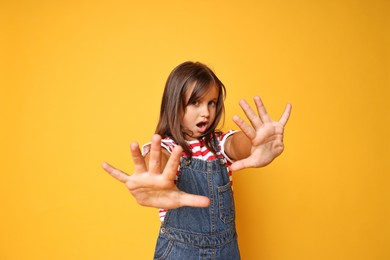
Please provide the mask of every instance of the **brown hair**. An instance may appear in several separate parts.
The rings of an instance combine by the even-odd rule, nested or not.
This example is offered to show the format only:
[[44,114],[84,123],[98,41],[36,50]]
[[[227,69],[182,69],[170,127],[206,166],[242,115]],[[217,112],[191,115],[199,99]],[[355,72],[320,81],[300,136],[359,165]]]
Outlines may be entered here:
[[[185,153],[191,157],[191,152],[185,140],[185,132],[181,124],[185,112],[186,106],[192,102],[202,98],[213,85],[217,87],[219,91],[218,99],[216,109],[216,117],[214,121],[202,136],[205,137],[206,146],[215,154],[215,149],[212,143],[218,123],[224,115],[224,100],[226,93],[225,87],[212,70],[205,65],[199,62],[193,62],[187,61],[174,68],[167,79],[161,103],[160,116],[155,133],[161,135],[162,138],[169,137],[173,139],[178,145],[182,146]],[[185,97],[187,92],[195,83],[195,85],[187,101]]]

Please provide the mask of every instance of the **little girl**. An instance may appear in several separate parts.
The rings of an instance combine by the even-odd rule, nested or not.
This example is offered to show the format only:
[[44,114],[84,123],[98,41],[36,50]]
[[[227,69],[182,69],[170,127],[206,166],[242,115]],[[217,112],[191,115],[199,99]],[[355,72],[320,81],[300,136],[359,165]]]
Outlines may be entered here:
[[259,97],[254,98],[258,115],[252,109],[245,100],[240,101],[240,105],[251,124],[250,125],[237,116],[232,119],[242,131],[219,132],[216,128],[224,114],[225,86],[206,65],[196,62],[185,62],[176,67],[170,74],[166,83],[161,105],[160,118],[154,135],[150,143],[143,146],[141,151],[137,143],[131,143],[131,152],[134,162],[134,174],[130,176],[104,162],[102,167],[115,178],[124,183],[140,205],[160,208],[160,218],[162,222],[153,259],[197,260],[202,259],[240,260],[235,223],[235,212],[232,188],[232,171],[248,168],[264,167],[283,152],[283,132],[291,111],[291,105],[288,104],[282,116],[278,122],[273,121],[267,113]]

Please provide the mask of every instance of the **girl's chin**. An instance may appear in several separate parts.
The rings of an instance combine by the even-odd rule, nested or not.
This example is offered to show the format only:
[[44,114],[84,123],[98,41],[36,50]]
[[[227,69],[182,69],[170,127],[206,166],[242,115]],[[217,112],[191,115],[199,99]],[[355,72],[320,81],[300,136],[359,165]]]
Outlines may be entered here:
[[199,139],[202,135],[202,133],[196,133],[198,134],[193,134],[189,135],[191,134],[186,134],[185,136],[185,140],[190,141]]
[[199,137],[186,135],[185,138],[186,141],[190,141],[197,140],[200,136]]

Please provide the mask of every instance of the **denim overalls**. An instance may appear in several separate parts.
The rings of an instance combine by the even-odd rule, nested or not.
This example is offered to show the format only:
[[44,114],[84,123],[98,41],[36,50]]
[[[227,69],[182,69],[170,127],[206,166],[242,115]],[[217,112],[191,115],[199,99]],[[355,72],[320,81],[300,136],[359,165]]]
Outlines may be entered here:
[[190,161],[187,157],[181,157],[180,171],[176,185],[179,189],[188,193],[206,196],[210,199],[210,205],[206,208],[183,207],[176,209],[168,210],[161,226],[154,257],[155,260],[169,259],[170,260],[236,260],[240,259],[240,255],[237,242],[237,236],[235,226],[235,213],[233,195],[231,186],[225,163],[227,163],[221,154],[217,149],[217,160],[207,161],[192,158]]

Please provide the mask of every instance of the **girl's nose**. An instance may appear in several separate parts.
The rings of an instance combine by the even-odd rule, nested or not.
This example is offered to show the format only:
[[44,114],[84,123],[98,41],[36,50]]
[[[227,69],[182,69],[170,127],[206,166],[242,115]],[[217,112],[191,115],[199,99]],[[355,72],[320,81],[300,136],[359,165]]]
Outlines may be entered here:
[[201,116],[203,117],[207,117],[205,118],[209,117],[210,113],[209,111],[209,107],[208,105],[204,105],[203,107],[202,105]]

